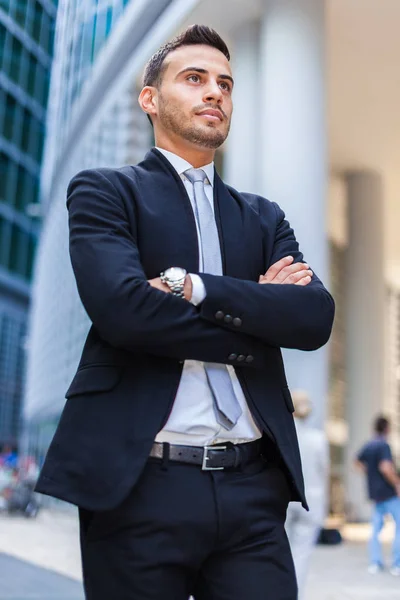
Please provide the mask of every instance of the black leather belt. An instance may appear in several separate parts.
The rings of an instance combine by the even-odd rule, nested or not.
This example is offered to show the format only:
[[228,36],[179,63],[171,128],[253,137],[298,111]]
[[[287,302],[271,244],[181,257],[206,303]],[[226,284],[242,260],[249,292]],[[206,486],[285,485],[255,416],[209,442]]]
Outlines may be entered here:
[[237,444],[228,443],[224,445],[213,445],[204,447],[177,445],[155,442],[150,452],[150,457],[202,466],[202,470],[222,470],[226,468],[235,468],[240,467],[260,457],[262,448],[261,439],[252,442]]

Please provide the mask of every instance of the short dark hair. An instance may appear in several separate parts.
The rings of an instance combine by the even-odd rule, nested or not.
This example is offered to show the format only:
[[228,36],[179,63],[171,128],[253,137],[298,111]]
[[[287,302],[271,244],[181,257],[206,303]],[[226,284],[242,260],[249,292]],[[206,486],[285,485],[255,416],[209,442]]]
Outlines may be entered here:
[[389,420],[383,416],[379,416],[375,419],[374,426],[375,432],[379,434],[383,434],[386,433],[389,427]]
[[159,48],[155,54],[148,61],[145,68],[143,78],[143,87],[148,86],[159,87],[166,67],[165,60],[169,53],[183,46],[196,45],[208,45],[222,52],[229,61],[230,55],[227,45],[217,32],[208,26],[195,24],[190,26],[183,32]]

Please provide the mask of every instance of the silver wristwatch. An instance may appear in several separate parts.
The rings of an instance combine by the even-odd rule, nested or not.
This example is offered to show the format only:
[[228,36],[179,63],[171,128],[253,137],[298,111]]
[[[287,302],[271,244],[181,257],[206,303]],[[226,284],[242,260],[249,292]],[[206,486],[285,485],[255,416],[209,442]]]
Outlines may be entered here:
[[180,267],[171,267],[160,273],[161,281],[168,286],[171,291],[173,295],[183,298],[184,296],[184,285],[187,272],[186,270]]

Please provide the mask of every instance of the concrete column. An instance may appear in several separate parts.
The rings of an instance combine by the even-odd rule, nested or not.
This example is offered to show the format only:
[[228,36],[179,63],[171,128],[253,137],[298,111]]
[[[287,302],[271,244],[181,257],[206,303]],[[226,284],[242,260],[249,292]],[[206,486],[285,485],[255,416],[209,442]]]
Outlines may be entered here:
[[[326,230],[327,178],[325,80],[325,53],[324,0],[267,0],[262,26],[260,45],[261,75],[258,95],[258,110],[261,138],[259,162],[261,190],[264,195],[280,204],[294,229],[304,256],[321,279],[328,285],[328,242]],[[312,354],[295,351],[288,351],[284,353],[289,383],[292,388],[300,387],[309,391],[314,407],[312,418],[315,425],[322,426],[325,415],[328,379],[328,354],[325,348]]]
[[385,308],[383,214],[383,196],[382,181],[379,174],[372,172],[355,172],[347,175],[349,223],[349,241],[346,265],[346,352],[347,376],[347,416],[349,431],[347,450],[346,491],[347,508],[350,518],[364,520],[370,517],[370,508],[366,500],[366,490],[364,476],[356,474],[352,465],[354,456],[362,445],[371,435],[371,424],[383,405],[384,383],[384,320]]
[[259,23],[245,23],[234,35],[234,45],[232,55],[232,66],[235,82],[233,95],[234,109],[231,128],[224,153],[224,180],[240,191],[260,193],[259,178],[259,139],[260,135],[259,126],[260,100],[257,90],[259,86],[259,49],[258,45],[259,29]]

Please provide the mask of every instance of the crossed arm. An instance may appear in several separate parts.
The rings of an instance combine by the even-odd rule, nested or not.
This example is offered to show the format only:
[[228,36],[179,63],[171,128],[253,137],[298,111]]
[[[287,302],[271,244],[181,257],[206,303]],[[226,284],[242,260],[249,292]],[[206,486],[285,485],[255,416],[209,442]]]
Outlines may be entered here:
[[[217,276],[204,273],[200,274],[206,289],[206,298],[199,307],[201,316],[210,322],[232,331],[238,329],[232,321],[217,320],[217,313],[222,311],[240,319],[240,331],[248,334],[271,346],[308,350],[315,350],[327,342],[329,338],[333,321],[334,311],[333,299],[303,259],[293,232],[280,209],[276,206],[278,215],[274,246],[272,254],[272,264],[265,273],[260,275],[258,282],[238,279],[226,276]],[[168,294],[169,289],[157,278],[148,282],[154,287]],[[185,298],[190,301],[191,293],[190,276],[187,276],[185,288]]]
[[[311,282],[313,273],[306,263],[293,263],[293,256],[288,256],[281,259],[269,268],[265,274],[260,275],[258,283],[263,284],[282,284],[307,285]],[[160,276],[148,281],[151,286],[165,293],[172,293],[167,285],[162,282]],[[186,275],[184,290],[184,296],[186,300],[190,301],[192,297],[192,281],[190,275]]]
[[[311,349],[323,344],[329,335],[333,313],[333,302],[328,308],[322,307],[326,324],[321,334],[308,336],[309,318],[304,321],[296,309],[296,296],[288,302],[289,295],[260,294],[258,291],[276,288],[306,289],[313,286],[307,266],[298,266],[298,258],[295,254],[296,266],[288,257],[272,266],[265,274],[261,274],[259,282],[243,281],[221,276],[202,275],[207,291],[207,297],[199,310],[190,303],[168,293],[158,281],[148,281],[141,263],[137,242],[131,230],[121,195],[104,170],[89,170],[78,173],[71,182],[67,192],[70,229],[70,254],[80,296],[90,318],[101,336],[112,345],[132,351],[140,351],[181,360],[190,359],[226,363],[231,352],[255,357],[253,363],[241,365],[252,368],[262,368],[268,359],[266,344]],[[253,315],[240,331],[215,322],[213,309],[216,301],[224,301],[232,295],[236,298],[230,298],[230,302],[242,303],[242,311],[249,305]],[[315,296],[316,300],[311,308],[317,321],[316,330],[322,320],[318,315],[322,296],[331,298],[320,283],[322,289],[310,294],[311,299]],[[260,314],[266,315],[279,308],[282,325],[271,318],[265,318],[262,327],[254,325]],[[284,250],[292,248],[298,253],[297,244],[293,236],[294,244],[282,244]],[[303,295],[302,302],[308,299]]]

